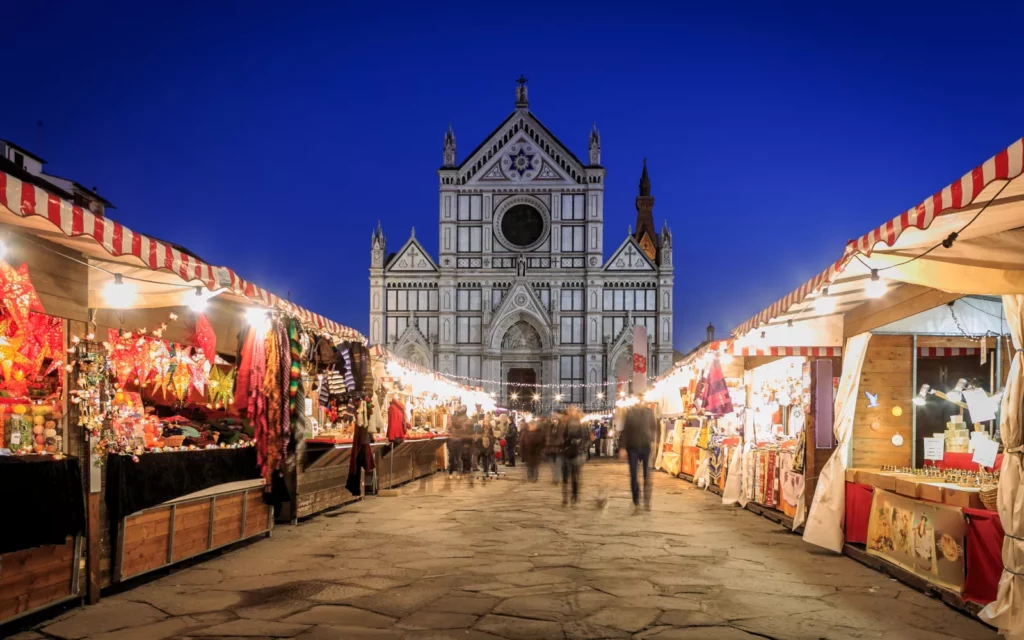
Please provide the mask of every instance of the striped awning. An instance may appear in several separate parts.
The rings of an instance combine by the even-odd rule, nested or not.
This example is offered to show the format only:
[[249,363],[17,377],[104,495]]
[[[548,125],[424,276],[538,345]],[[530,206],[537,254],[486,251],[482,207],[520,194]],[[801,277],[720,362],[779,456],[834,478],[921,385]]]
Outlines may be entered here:
[[340,340],[366,342],[365,338],[357,331],[292,303],[240,277],[231,269],[207,264],[169,244],[135,232],[108,218],[96,215],[40,188],[0,171],[0,204],[16,216],[26,219],[32,218],[46,220],[66,237],[89,240],[113,258],[130,257],[151,270],[171,272],[186,282],[200,283],[212,290],[227,289],[254,302],[296,317],[306,325],[329,334]]
[[918,347],[917,354],[920,357],[943,357],[972,356],[979,355],[980,351],[978,348],[962,348],[940,347]]
[[[863,291],[868,272],[857,258],[870,256],[875,250],[892,248],[908,244],[899,240],[910,229],[927,230],[940,218],[965,211],[972,215],[983,206],[994,201],[1001,194],[997,184],[1020,177],[1024,171],[1024,138],[1022,138],[958,180],[917,205],[860,237],[847,243],[842,257],[827,268],[737,327],[733,335],[741,336],[758,327],[774,322],[785,321],[786,316],[815,317],[815,310],[809,307],[825,286],[829,286],[829,295],[837,295],[838,306],[832,314],[841,314],[866,301]],[[937,240],[941,241],[951,230],[939,225]],[[1010,199],[1020,194],[1005,194],[1004,198]],[[935,244],[936,238],[927,237],[927,242]],[[1023,219],[1014,226],[1021,226]]]

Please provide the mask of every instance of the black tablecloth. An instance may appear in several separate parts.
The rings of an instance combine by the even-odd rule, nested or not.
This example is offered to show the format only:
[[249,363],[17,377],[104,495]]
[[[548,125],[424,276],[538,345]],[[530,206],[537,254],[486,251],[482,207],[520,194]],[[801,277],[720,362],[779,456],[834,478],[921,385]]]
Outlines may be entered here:
[[67,537],[85,533],[85,507],[80,464],[78,458],[68,457],[56,461],[53,456],[28,455],[24,456],[0,456],[0,508],[3,514],[3,521],[0,525],[0,554],[51,544],[58,545],[65,543]]
[[110,525],[114,531],[123,518],[136,512],[177,498],[222,484],[259,478],[260,474],[255,447],[144,454],[135,463],[130,456],[108,455],[107,460],[105,498]]

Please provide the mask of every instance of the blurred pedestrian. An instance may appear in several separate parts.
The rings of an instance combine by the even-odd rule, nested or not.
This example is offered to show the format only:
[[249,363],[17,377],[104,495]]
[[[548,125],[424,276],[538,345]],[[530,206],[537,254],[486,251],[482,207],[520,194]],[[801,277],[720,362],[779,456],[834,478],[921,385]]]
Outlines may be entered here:
[[591,431],[581,422],[582,414],[578,406],[571,405],[562,416],[563,445],[559,457],[562,468],[562,506],[570,505],[570,487],[571,489],[571,504],[575,506],[578,501],[582,468],[585,462],[587,452],[592,442]]
[[479,441],[480,449],[480,461],[484,479],[488,478],[490,473],[497,474],[497,468],[494,459],[494,448],[496,440],[494,436],[494,420],[489,412],[481,422],[481,436]]
[[552,469],[552,484],[557,485],[560,481],[562,473],[562,462],[561,457],[565,439],[565,435],[563,415],[559,413],[554,413],[547,422],[548,426],[547,433],[547,443],[546,454]]
[[544,450],[546,443],[546,434],[542,431],[540,423],[536,420],[526,424],[526,429],[522,436],[522,440],[521,444],[523,457],[527,467],[527,480],[530,482],[536,482],[539,477],[539,468],[544,454]]
[[642,464],[643,471],[644,499],[644,509],[649,511],[651,507],[652,488],[650,476],[650,457],[652,445],[655,439],[656,421],[652,409],[642,404],[637,404],[627,410],[624,420],[624,427],[619,441],[620,457],[628,458],[632,498],[634,507],[633,515],[640,513],[640,489],[637,473]]
[[463,449],[466,438],[471,436],[471,425],[464,406],[460,406],[453,417],[449,433],[448,449],[449,453],[449,478],[458,471],[460,479],[468,469],[464,466]]
[[514,417],[510,421],[504,437],[506,445],[505,448],[505,464],[509,467],[516,467],[516,454],[515,450],[519,439],[519,430]]

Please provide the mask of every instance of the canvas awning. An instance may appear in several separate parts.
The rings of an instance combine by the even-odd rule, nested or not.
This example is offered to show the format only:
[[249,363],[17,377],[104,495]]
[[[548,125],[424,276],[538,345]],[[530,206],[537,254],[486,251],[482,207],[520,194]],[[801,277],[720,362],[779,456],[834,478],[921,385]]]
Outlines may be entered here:
[[[108,218],[96,215],[40,188],[0,171],[0,223],[23,229],[40,238],[68,247],[89,257],[94,267],[105,263],[109,266],[117,265],[118,272],[128,275],[145,273],[146,295],[155,295],[159,301],[180,304],[188,289],[176,294],[171,290],[183,283],[195,284],[211,291],[223,291],[226,299],[235,298],[240,301],[259,304],[294,316],[309,327],[331,335],[338,340],[366,342],[365,338],[357,331],[292,303],[241,278],[232,269],[207,264],[170,244],[135,232]],[[99,269],[90,269],[90,289],[94,279],[99,286],[105,277]]]
[[[816,276],[737,327],[733,335],[740,336],[765,326],[784,325],[791,320],[805,320],[844,314],[870,300],[865,291],[873,270],[888,284],[889,294],[904,285],[917,285],[952,293],[998,295],[1024,292],[1024,197],[1024,139],[1019,139],[1006,149],[937,194],[859,238],[848,243],[842,257]],[[836,309],[827,313],[818,312],[815,304],[824,286],[836,300]],[[952,245],[947,248],[942,243],[950,240]]]

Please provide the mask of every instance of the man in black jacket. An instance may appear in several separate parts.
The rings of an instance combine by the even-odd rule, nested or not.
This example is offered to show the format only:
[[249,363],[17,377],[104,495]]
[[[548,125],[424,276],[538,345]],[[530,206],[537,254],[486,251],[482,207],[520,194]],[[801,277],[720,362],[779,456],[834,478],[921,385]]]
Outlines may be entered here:
[[620,439],[620,458],[628,458],[630,474],[631,489],[635,515],[640,512],[640,488],[637,474],[641,463],[643,468],[644,490],[644,509],[649,511],[651,507],[652,486],[649,467],[651,448],[655,440],[656,420],[651,409],[641,404],[637,404],[627,410],[624,420],[624,426]]

